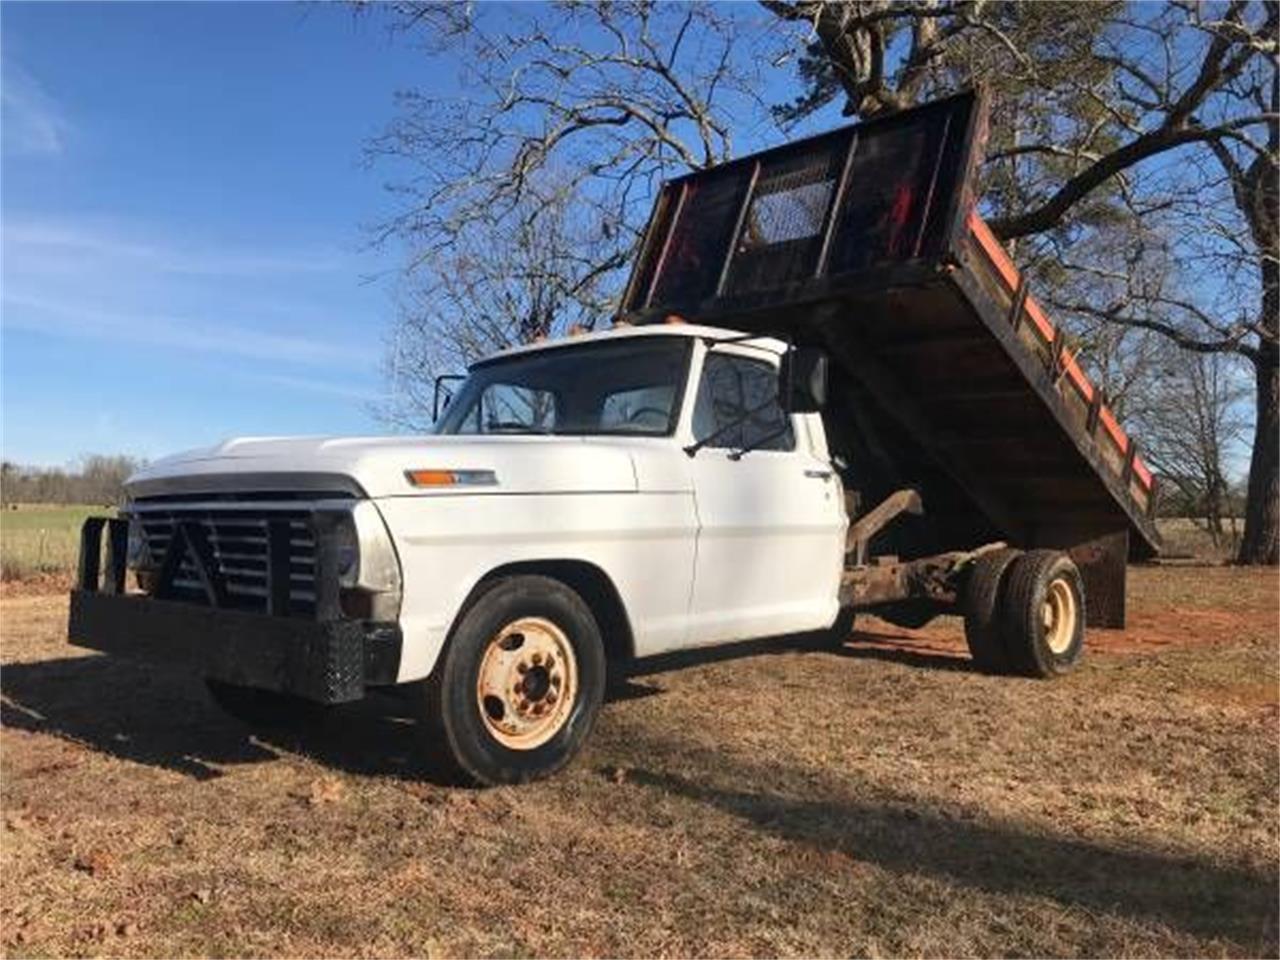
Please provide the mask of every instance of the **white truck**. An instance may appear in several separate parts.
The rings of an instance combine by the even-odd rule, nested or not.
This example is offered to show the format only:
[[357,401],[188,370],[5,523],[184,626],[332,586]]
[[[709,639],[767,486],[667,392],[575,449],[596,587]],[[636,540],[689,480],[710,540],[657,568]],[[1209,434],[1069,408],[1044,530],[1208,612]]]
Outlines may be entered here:
[[[268,723],[312,705],[358,700],[372,689],[399,686],[419,704],[423,747],[455,774],[481,784],[518,782],[553,773],[579,750],[601,707],[608,672],[657,653],[773,635],[816,631],[843,643],[856,608],[911,625],[943,612],[962,612],[973,658],[986,670],[1048,677],[1072,668],[1082,653],[1086,580],[1121,598],[1129,531],[1148,543],[1146,515],[1121,483],[1134,483],[1134,453],[1111,472],[1073,423],[1056,368],[1002,330],[983,308],[973,313],[986,344],[1007,362],[1007,385],[1059,421],[1054,431],[1022,442],[1069,444],[1053,483],[1080,481],[1086,512],[1037,509],[1036,480],[1020,474],[1010,487],[983,486],[964,463],[963,443],[929,433],[930,417],[886,380],[903,348],[852,352],[838,337],[823,337],[831,352],[764,335],[763,328],[795,334],[814,310],[792,306],[790,324],[740,309],[747,332],[668,319],[664,271],[684,269],[678,233],[687,184],[677,205],[666,192],[623,305],[635,325],[518,347],[475,363],[427,437],[243,439],[157,461],[130,479],[121,516],[87,521],[68,631],[74,643],[157,661],[183,658],[203,674],[217,703],[250,723]],[[764,156],[737,207],[712,306],[730,304],[733,259],[749,256],[748,230],[769,220]],[[995,482],[1008,464],[993,458],[986,479]],[[837,235],[836,217],[827,213],[821,229]]]

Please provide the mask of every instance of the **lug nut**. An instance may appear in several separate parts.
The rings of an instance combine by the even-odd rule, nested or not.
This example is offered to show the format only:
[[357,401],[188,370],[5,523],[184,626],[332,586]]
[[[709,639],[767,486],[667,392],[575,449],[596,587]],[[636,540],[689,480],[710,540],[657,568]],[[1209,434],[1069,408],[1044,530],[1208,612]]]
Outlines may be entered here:
[[521,660],[517,665],[516,669],[518,673],[522,674],[526,673],[529,668],[528,664]]
[[534,665],[539,665],[542,661],[542,654],[538,652],[534,652],[532,656],[532,661]]
[[546,695],[545,699],[548,704],[554,704],[558,698],[557,694],[553,690]]

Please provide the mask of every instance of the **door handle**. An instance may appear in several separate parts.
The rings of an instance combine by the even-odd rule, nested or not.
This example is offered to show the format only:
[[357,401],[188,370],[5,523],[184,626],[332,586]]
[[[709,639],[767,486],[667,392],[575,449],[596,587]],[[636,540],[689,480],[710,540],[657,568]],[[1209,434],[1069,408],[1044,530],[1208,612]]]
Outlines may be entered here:
[[805,469],[804,476],[808,478],[828,480],[832,477],[832,471],[821,469]]

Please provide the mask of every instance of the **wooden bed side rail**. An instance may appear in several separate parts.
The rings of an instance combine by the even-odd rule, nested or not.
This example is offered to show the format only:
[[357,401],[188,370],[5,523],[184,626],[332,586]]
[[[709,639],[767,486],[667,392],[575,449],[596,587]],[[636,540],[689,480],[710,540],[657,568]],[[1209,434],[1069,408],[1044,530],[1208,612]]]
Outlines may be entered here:
[[[1053,355],[1060,355],[1059,363],[1064,381],[1070,383],[1086,404],[1093,405],[1097,391],[1078,364],[1076,356],[1069,353],[1057,342],[1062,335],[1032,295],[1026,294],[1023,308],[1026,316],[1047,350]],[[1023,280],[1002,244],[976,211],[971,211],[968,220],[969,233],[989,262],[992,273],[1006,287],[1010,297],[1015,297]],[[1102,432],[1117,449],[1148,497],[1153,493],[1154,479],[1150,469],[1136,452],[1136,443],[1122,428],[1112,412],[1105,404],[1098,404],[1097,423]]]

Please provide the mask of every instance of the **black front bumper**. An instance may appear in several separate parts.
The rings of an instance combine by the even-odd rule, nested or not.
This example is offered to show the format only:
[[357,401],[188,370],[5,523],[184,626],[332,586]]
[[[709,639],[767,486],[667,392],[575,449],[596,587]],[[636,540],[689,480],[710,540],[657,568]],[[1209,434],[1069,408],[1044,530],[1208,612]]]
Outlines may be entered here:
[[398,625],[351,621],[320,622],[203,607],[136,595],[118,595],[78,589],[71,592],[69,639],[80,646],[154,662],[185,664],[208,677],[242,685],[285,693],[324,703],[342,703],[363,698],[367,687],[395,683],[400,660],[401,634]]
[[[128,525],[117,519],[89,518],[83,531],[77,589],[71,592],[68,634],[73,644],[152,662],[184,664],[208,677],[239,685],[285,693],[324,703],[350,702],[364,697],[366,688],[396,683],[403,639],[398,624],[344,619],[336,615],[336,603],[319,604],[316,618],[243,611],[217,605],[221,594],[198,552],[194,556],[209,587],[207,605],[126,593],[125,546]],[[100,570],[101,545],[105,535],[106,570]]]

